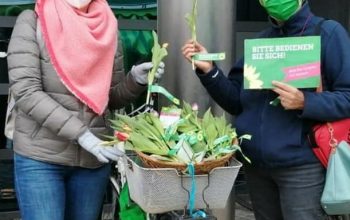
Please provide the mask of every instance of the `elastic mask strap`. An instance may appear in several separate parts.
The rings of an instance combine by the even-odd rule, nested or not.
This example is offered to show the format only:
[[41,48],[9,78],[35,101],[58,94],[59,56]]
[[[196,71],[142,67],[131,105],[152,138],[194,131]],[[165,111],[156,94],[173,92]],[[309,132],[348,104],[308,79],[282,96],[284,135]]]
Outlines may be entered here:
[[265,5],[265,1],[263,0],[259,0],[260,5],[264,7]]

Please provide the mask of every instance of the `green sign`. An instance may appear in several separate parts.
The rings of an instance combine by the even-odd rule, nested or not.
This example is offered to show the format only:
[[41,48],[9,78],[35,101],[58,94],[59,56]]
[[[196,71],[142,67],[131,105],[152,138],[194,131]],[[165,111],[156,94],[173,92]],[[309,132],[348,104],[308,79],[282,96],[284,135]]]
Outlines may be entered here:
[[319,86],[320,82],[320,65],[321,49],[320,36],[310,36],[306,37],[271,38],[267,39],[257,39],[245,40],[244,47],[245,52],[244,53],[244,89],[266,89],[273,88],[272,81],[281,81],[298,88],[314,88]]

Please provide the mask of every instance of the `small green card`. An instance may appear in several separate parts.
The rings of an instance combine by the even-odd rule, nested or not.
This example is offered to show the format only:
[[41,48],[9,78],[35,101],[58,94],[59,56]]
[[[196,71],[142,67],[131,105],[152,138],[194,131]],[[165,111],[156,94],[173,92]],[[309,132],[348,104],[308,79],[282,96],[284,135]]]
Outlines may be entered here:
[[226,54],[224,53],[207,53],[205,54],[195,54],[193,57],[194,60],[211,61],[225,60],[226,56]]
[[257,39],[245,40],[244,47],[244,57],[245,61],[244,66],[244,89],[269,89],[273,88],[272,81],[274,80],[284,82],[297,88],[314,88],[319,86],[320,82],[320,67],[321,47],[320,36],[310,36],[306,37],[293,37],[279,38]]

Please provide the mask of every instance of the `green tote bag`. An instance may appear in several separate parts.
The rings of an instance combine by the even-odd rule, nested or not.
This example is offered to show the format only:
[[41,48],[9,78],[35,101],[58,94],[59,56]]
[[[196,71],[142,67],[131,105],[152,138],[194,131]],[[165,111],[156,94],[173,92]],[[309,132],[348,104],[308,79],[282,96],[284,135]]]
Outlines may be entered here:
[[129,193],[129,189],[127,183],[123,186],[123,187],[120,194],[119,201],[120,208],[119,217],[120,220],[146,220],[146,213],[135,203],[130,199]]
[[345,141],[341,141],[336,147],[330,156],[328,165],[327,170],[325,187],[324,188],[321,199],[321,204],[323,208],[328,215],[339,215],[350,214],[350,145]]

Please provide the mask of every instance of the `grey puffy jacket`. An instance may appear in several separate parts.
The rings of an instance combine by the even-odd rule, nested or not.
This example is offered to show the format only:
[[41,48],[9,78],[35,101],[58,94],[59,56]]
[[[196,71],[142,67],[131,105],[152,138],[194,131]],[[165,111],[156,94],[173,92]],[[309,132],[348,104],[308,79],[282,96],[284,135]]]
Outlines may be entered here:
[[11,38],[8,49],[8,63],[11,91],[16,101],[16,107],[17,115],[15,120],[14,143],[14,152],[38,160],[63,165],[93,168],[101,166],[95,157],[77,144],[78,137],[88,129],[101,138],[103,134],[111,134],[106,115],[109,115],[110,110],[121,108],[136,98],[147,88],[137,84],[131,74],[125,75],[123,63],[122,46],[119,40],[118,49],[116,53],[110,92],[110,100],[108,108],[103,116],[99,116],[92,111],[75,97],[63,84],[52,66],[39,29],[35,12],[31,10],[25,10],[18,17]]

